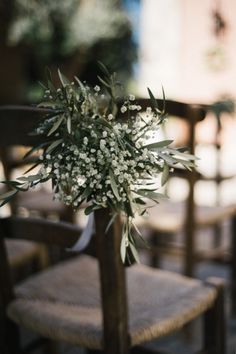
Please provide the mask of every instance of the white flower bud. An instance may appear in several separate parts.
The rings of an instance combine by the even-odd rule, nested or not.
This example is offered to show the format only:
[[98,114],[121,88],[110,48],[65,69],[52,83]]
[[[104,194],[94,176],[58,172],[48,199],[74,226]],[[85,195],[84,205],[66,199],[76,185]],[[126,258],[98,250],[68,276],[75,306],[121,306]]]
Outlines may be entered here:
[[135,99],[135,96],[132,94],[129,95],[129,100],[132,101],[136,100]]

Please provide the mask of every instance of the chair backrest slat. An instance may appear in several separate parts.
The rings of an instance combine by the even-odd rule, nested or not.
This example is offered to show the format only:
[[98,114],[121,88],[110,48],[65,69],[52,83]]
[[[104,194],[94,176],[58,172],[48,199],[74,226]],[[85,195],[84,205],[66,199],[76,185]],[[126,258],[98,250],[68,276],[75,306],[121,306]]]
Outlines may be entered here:
[[31,146],[39,142],[39,138],[35,135],[30,135],[31,132],[33,132],[39,122],[46,114],[50,114],[52,111],[48,109],[39,108],[35,107],[19,106],[0,106],[0,127],[1,125],[0,134],[0,147],[6,147],[14,145]]
[[69,248],[73,246],[77,242],[80,237],[80,229],[76,226],[72,224],[62,222],[58,223],[42,219],[24,218],[12,216],[13,217],[9,217],[0,219],[0,236],[6,238],[22,239],[45,243],[51,245],[56,245],[60,247]]
[[[204,106],[200,105],[195,105],[177,101],[171,100],[165,100],[165,111],[168,116],[175,116],[187,121],[192,118],[191,117],[191,112],[194,110],[196,113],[197,120],[200,121],[204,119],[206,114],[206,109]],[[141,106],[142,107],[142,111],[145,111],[147,107],[151,107],[150,99],[148,98],[138,98],[135,100],[135,104],[137,104]],[[161,99],[157,99],[157,102],[160,110],[162,110],[164,106],[164,101]],[[127,118],[126,117],[127,113],[122,113],[121,117]],[[118,110],[120,110],[120,105],[118,105]]]

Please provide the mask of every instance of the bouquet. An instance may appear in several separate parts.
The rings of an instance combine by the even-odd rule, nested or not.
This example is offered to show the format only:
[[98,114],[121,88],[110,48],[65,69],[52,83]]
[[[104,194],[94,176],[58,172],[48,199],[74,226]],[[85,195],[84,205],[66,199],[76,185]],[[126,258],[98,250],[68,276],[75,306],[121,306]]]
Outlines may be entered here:
[[[28,156],[38,151],[39,155],[35,164],[22,176],[13,181],[7,182],[12,187],[10,191],[0,196],[2,206],[9,201],[16,193],[27,190],[40,184],[51,180],[54,198],[77,210],[84,202],[86,206],[85,211],[87,215],[100,208],[109,208],[112,212],[110,225],[118,214],[123,214],[123,224],[121,248],[122,261],[126,260],[127,252],[131,253],[136,260],[138,260],[135,235],[140,234],[132,231],[137,229],[134,222],[135,214],[142,215],[147,211],[147,198],[157,203],[164,196],[157,190],[157,184],[164,185],[168,179],[169,171],[178,165],[190,169],[194,166],[195,157],[185,152],[185,149],[169,147],[173,140],[154,141],[150,143],[150,139],[156,132],[167,118],[165,111],[165,99],[163,90],[163,110],[159,109],[157,101],[149,88],[150,106],[146,110],[145,114],[141,113],[142,107],[136,103],[135,96],[130,94],[121,101],[122,89],[114,74],[110,74],[105,66],[101,65],[103,76],[98,78],[99,84],[92,88],[75,77],[74,81],[70,82],[58,71],[61,87],[56,88],[50,78],[45,88],[44,100],[38,106],[51,109],[50,113],[46,115],[37,128],[34,133],[40,136],[41,144],[32,148],[27,154]],[[38,172],[31,173],[36,167]]]

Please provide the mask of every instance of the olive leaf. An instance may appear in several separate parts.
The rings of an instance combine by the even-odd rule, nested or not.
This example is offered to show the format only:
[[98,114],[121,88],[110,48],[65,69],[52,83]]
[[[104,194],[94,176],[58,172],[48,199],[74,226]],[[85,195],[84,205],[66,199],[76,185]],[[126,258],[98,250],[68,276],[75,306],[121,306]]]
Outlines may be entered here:
[[47,135],[48,136],[52,135],[60,126],[64,119],[64,115],[61,116],[60,115],[58,120],[56,120],[56,121],[49,131]]
[[121,198],[119,194],[117,186],[114,175],[111,169],[110,168],[109,173],[111,185],[111,187],[115,196],[117,198],[118,202]]

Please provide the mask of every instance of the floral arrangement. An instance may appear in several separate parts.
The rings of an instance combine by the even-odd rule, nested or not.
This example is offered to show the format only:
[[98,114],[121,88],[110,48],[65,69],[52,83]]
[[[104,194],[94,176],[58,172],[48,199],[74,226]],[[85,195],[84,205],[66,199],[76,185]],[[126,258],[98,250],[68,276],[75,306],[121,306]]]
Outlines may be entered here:
[[[86,203],[85,214],[89,214],[97,209],[108,208],[112,211],[112,222],[118,213],[122,213],[124,217],[121,253],[124,262],[129,251],[137,261],[136,243],[133,231],[135,214],[143,215],[147,209],[146,198],[158,202],[163,195],[157,192],[157,182],[163,186],[168,178],[169,170],[180,164],[188,169],[194,167],[194,156],[185,153],[185,149],[169,147],[171,140],[157,141],[150,143],[150,138],[159,128],[166,119],[165,107],[160,111],[156,100],[149,88],[150,104],[145,114],[141,114],[142,107],[137,104],[133,95],[129,95],[119,104],[122,90],[114,74],[110,75],[106,67],[101,64],[104,76],[98,78],[101,84],[92,88],[83,83],[76,77],[74,82],[70,82],[59,72],[61,87],[56,89],[50,79],[45,87],[45,100],[38,105],[51,109],[51,113],[47,114],[35,131],[36,134],[41,136],[42,144],[31,149],[27,156],[39,151],[39,157],[34,166],[30,168],[25,175],[9,182],[12,190],[1,196],[2,205],[9,201],[18,191],[23,191],[50,180],[52,184],[55,199],[59,200],[77,209],[82,203]],[[28,174],[35,167],[39,167],[36,174]],[[165,101],[163,90],[163,103]]]

